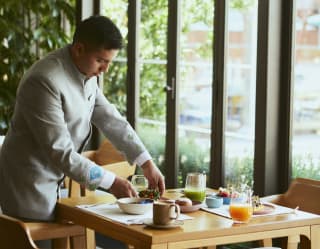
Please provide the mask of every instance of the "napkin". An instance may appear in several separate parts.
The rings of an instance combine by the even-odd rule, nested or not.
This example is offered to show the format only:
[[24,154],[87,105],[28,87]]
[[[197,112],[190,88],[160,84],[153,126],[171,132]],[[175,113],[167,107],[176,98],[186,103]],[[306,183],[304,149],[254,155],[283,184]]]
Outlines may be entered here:
[[[144,224],[145,219],[151,219],[153,215],[152,210],[151,211],[144,214],[138,215],[127,214],[125,213],[120,209],[116,203],[111,204],[107,204],[103,203],[105,204],[82,205],[78,205],[77,207],[100,216],[107,218],[120,223],[128,225],[137,224]],[[193,219],[193,217],[184,214],[180,214],[178,220],[184,220]]]
[[[231,217],[229,213],[229,205],[222,205],[222,206],[218,208],[214,208],[202,207],[201,209],[218,215],[226,217],[231,219]],[[261,216],[274,215],[284,214],[293,212],[293,209],[278,205],[269,203],[264,203],[266,204],[274,206],[275,208],[273,212],[265,214],[253,215],[253,217]]]

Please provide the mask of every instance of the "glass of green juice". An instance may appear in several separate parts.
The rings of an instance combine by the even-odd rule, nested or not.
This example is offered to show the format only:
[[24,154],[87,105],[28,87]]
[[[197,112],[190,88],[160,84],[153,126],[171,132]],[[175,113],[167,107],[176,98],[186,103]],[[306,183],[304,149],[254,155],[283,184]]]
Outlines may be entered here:
[[193,201],[198,201],[202,202],[205,200],[206,186],[206,175],[202,173],[192,172],[194,173],[188,173],[186,179],[185,187],[184,192],[185,196],[192,200]]

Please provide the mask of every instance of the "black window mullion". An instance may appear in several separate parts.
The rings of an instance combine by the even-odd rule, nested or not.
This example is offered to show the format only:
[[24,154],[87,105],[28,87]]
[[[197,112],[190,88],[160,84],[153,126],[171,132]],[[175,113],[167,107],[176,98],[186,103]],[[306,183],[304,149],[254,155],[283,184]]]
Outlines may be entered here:
[[101,11],[101,5],[100,0],[93,0],[93,14],[96,15],[100,15]]
[[127,119],[133,128],[136,128],[137,119],[139,112],[139,80],[140,76],[139,71],[139,29],[141,13],[141,0],[128,0],[128,33],[127,56]]
[[295,38],[294,37],[294,23],[295,1],[283,1],[282,16],[282,36],[281,47],[282,45],[281,64],[282,69],[281,78],[281,85],[280,114],[281,112],[280,121],[280,137],[279,135],[280,142],[279,165],[279,174],[281,181],[279,182],[280,192],[284,192],[288,189],[292,175],[292,171],[291,167],[292,163],[291,155],[292,147],[291,149],[292,139],[292,113],[293,91],[293,86],[292,81],[293,75],[293,50]]
[[213,60],[213,81],[212,94],[213,98],[212,109],[212,121],[211,144],[211,158],[209,183],[210,187],[218,188],[225,185],[224,181],[225,177],[224,160],[224,147],[225,149],[224,133],[225,129],[226,103],[225,69],[226,59],[226,38],[227,28],[226,21],[228,1],[226,0],[216,0],[214,7],[214,38],[213,49],[214,53]]
[[178,134],[178,112],[179,68],[179,45],[180,22],[181,0],[168,0],[168,22],[167,55],[167,99],[166,103],[167,109],[167,120],[166,129],[165,170],[166,184],[168,188],[177,187],[178,169],[179,165]]
[[81,22],[82,18],[82,8],[83,8],[82,4],[82,0],[76,0],[76,26]]

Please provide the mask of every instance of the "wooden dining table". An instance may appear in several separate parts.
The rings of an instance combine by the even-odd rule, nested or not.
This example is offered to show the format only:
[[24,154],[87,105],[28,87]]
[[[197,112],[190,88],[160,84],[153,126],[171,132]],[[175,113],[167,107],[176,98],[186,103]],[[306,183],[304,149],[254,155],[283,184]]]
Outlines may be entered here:
[[[234,224],[231,219],[201,210],[186,214],[194,218],[192,219],[184,220],[184,224],[178,227],[170,229],[157,229],[151,228],[145,225],[128,225],[117,222],[80,208],[77,205],[101,203],[113,203],[117,200],[111,195],[93,195],[93,196],[69,198],[59,200],[56,209],[57,219],[59,220],[72,222],[94,230],[107,236],[133,246],[138,249],[166,249],[195,248],[229,244],[250,241],[264,240],[270,242],[272,238],[288,237],[288,249],[297,249],[301,234],[306,237],[311,241],[311,249],[320,249],[320,216],[302,211],[294,211],[290,213],[276,215],[260,216],[253,217],[248,224]],[[181,189],[171,190],[166,190],[165,197],[174,199],[182,195]]]

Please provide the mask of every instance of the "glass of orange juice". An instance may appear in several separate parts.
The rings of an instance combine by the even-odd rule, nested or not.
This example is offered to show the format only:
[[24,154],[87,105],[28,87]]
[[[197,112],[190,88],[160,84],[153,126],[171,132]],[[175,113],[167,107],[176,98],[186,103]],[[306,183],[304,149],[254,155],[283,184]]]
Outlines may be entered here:
[[230,215],[234,223],[245,223],[249,222],[249,221],[252,216],[253,211],[252,200],[252,191],[250,190],[245,190],[241,192],[239,192],[235,191],[231,193],[231,197],[229,209]]

